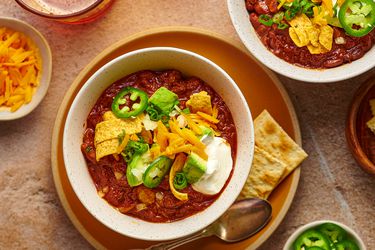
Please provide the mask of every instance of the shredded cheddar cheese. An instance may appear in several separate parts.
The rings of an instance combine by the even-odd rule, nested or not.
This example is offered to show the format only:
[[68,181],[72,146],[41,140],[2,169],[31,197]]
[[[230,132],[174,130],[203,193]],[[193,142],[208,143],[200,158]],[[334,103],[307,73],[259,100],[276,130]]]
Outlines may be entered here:
[[182,201],[184,201],[188,200],[188,195],[187,193],[183,193],[176,190],[173,183],[176,173],[182,170],[183,167],[186,160],[186,156],[183,154],[178,154],[171,168],[169,178],[169,184],[173,195],[178,199]]
[[121,143],[118,147],[117,150],[117,154],[120,154],[124,149],[128,143],[129,142],[129,138],[130,138],[129,134],[125,134],[125,135]]
[[11,112],[18,110],[21,106],[30,102],[35,91],[39,84],[41,75],[41,59],[38,48],[35,45],[27,36],[19,32],[14,31],[7,28],[0,28],[0,106],[4,106],[10,109]]

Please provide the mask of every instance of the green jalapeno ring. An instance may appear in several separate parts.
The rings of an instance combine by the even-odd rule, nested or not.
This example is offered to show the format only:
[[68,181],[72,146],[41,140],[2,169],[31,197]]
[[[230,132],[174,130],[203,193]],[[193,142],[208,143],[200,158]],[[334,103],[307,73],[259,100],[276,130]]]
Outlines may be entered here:
[[344,240],[335,244],[334,245],[335,249],[338,250],[348,250],[346,249],[353,250],[359,250],[359,247],[358,246],[354,241],[346,239],[347,240]]
[[339,226],[335,224],[331,223],[326,223],[319,225],[317,228],[317,230],[325,235],[334,243],[344,240],[347,236],[347,234],[345,230]]
[[149,188],[154,188],[158,186],[162,181],[164,177],[168,172],[173,162],[173,160],[166,156],[160,156],[150,164],[146,170],[143,176],[143,185]]
[[[357,37],[361,37],[366,35],[371,32],[371,31],[375,26],[375,3],[371,0],[346,0],[340,8],[339,13],[339,20],[341,25],[348,35]],[[360,27],[359,29],[352,28],[354,24]]]
[[321,248],[324,250],[331,250],[330,243],[329,239],[323,234],[318,231],[314,229],[309,229],[303,233],[294,241],[293,246],[293,250],[300,250],[308,248],[308,247],[312,247],[316,246]]
[[[143,112],[146,108],[148,103],[148,97],[147,93],[139,89],[132,87],[126,87],[122,89],[121,89],[119,93],[115,96],[114,100],[113,100],[111,108],[114,114],[119,118],[127,118],[134,117],[138,115]],[[127,106],[125,106],[120,109],[120,106],[125,104],[128,102],[127,101],[124,97],[129,94],[131,94],[130,95],[129,99],[134,102],[139,99],[139,103],[134,103],[131,107]]]

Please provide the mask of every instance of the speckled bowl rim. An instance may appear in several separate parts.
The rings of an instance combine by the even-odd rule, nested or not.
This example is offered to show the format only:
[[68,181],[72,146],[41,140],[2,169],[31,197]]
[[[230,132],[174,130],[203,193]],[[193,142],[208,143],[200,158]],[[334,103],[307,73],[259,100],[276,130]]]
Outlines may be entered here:
[[367,94],[371,90],[375,84],[375,79],[370,79],[360,86],[354,95],[349,109],[347,118],[346,123],[345,136],[346,134],[346,140],[350,150],[354,158],[362,169],[368,173],[375,177],[375,165],[369,158],[364,151],[358,139],[357,130],[357,124],[358,114],[361,104],[362,106],[363,99]]
[[304,231],[316,226],[320,225],[324,223],[331,223],[336,224],[341,227],[349,233],[357,243],[359,246],[360,250],[366,250],[366,247],[363,241],[356,232],[352,229],[344,224],[340,222],[335,221],[331,220],[317,220],[319,221],[314,221],[306,224],[300,227],[295,231],[292,234],[288,239],[283,248],[283,250],[292,250],[292,245],[295,240],[300,234],[304,232]]
[[[92,215],[103,224],[115,231],[126,236],[138,239],[152,241],[170,240],[186,236],[196,232],[208,226],[222,215],[236,199],[246,181],[248,173],[250,172],[254,149],[254,132],[252,119],[249,107],[244,96],[232,78],[220,67],[210,60],[202,56],[187,50],[169,47],[151,47],[137,50],[124,54],[112,60],[103,66],[92,75],[86,82],[75,97],[69,110],[65,125],[63,139],[63,154],[68,177],[75,193],[81,202]],[[225,95],[234,96],[236,101],[229,101],[232,99],[227,96],[227,106],[233,106],[235,102],[241,103],[243,111],[240,116],[234,114],[234,119],[236,124],[239,140],[237,143],[237,152],[235,161],[234,171],[227,185],[216,201],[204,210],[187,218],[173,222],[167,223],[151,223],[129,216],[120,213],[101,198],[97,198],[91,199],[90,197],[97,196],[96,192],[93,194],[81,186],[82,178],[88,179],[77,172],[77,161],[74,161],[74,155],[81,154],[81,151],[71,150],[72,141],[76,141],[76,139],[72,139],[71,131],[75,129],[78,121],[75,114],[81,105],[80,100],[87,98],[85,95],[89,90],[91,86],[95,86],[102,76],[108,76],[111,70],[121,63],[131,61],[133,57],[139,58],[143,57],[147,54],[159,53],[161,52],[168,55],[175,55],[185,61],[194,60],[195,63],[201,63],[201,67],[208,67],[213,74],[217,74],[226,79]],[[242,124],[247,124],[241,128],[237,127],[240,120]],[[82,125],[86,121],[81,121]],[[90,181],[94,185],[90,177]],[[106,214],[110,216],[102,216]],[[82,166],[88,171],[86,167]]]
[[10,112],[9,109],[4,110],[3,107],[0,112],[0,121],[5,121],[18,119],[23,117],[27,115],[33,111],[41,102],[45,96],[48,90],[51,79],[52,71],[52,53],[48,43],[44,36],[35,28],[29,24],[25,22],[15,18],[5,17],[0,17],[0,27],[7,27],[13,30],[19,31],[23,33],[29,37],[36,45],[39,48],[42,59],[42,75],[40,80],[40,84],[34,94],[32,99],[30,103],[22,105],[18,110],[14,112]]
[[255,57],[259,61],[271,69],[280,74],[300,81],[316,83],[324,83],[341,81],[355,77],[375,67],[375,45],[361,58],[350,63],[329,69],[310,69],[297,66],[289,63],[278,57],[268,50],[262,43],[249,20],[249,16],[246,9],[244,0],[227,0],[227,5],[232,22],[238,35],[245,46]]

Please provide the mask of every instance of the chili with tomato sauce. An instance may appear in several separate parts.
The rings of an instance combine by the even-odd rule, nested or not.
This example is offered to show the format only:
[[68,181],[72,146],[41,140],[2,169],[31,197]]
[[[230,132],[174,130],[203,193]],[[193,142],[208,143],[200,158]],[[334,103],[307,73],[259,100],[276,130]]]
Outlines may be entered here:
[[[221,133],[220,137],[224,138],[231,146],[232,159],[235,159],[237,138],[236,130],[231,113],[221,97],[209,86],[200,79],[196,77],[184,78],[180,72],[176,70],[168,70],[159,72],[146,70],[131,74],[114,83],[104,91],[88,115],[86,129],[84,133],[83,141],[81,148],[86,160],[90,174],[100,195],[109,203],[116,208],[122,213],[148,221],[153,222],[170,222],[185,218],[203,210],[209,206],[218,198],[225,187],[217,195],[205,195],[196,191],[189,185],[181,191],[188,193],[189,199],[186,201],[181,201],[175,198],[172,193],[168,181],[168,176],[165,176],[160,185],[155,188],[147,188],[143,184],[135,187],[129,185],[125,176],[127,165],[122,157],[116,160],[112,155],[106,156],[97,161],[95,157],[94,136],[96,124],[103,121],[103,114],[107,111],[111,111],[111,105],[115,96],[125,87],[130,86],[144,91],[150,96],[161,87],[165,87],[178,95],[181,109],[186,107],[185,103],[193,93],[205,91],[211,96],[212,104],[218,108],[218,118],[220,121],[217,125],[217,129]],[[227,184],[231,177],[227,179]]]
[[276,24],[269,26],[264,25],[259,21],[259,17],[263,15],[271,15],[278,12],[278,0],[246,0],[246,7],[249,14],[249,19],[263,44],[274,54],[280,58],[292,64],[308,68],[331,68],[339,66],[346,63],[349,63],[364,56],[364,54],[372,48],[375,42],[375,29],[365,36],[360,37],[350,36],[341,28],[332,26],[333,30],[333,40],[332,49],[328,52],[320,54],[311,54],[306,47],[298,47],[289,36],[288,29],[279,29]]

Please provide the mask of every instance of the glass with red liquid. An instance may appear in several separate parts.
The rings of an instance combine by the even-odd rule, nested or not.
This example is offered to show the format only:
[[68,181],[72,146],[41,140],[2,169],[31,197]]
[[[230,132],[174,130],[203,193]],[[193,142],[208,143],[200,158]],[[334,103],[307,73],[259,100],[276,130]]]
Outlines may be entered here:
[[85,23],[95,20],[104,14],[105,11],[110,7],[114,0],[15,0],[20,6],[29,11],[40,16],[52,19],[66,23],[74,24],[78,24]]

